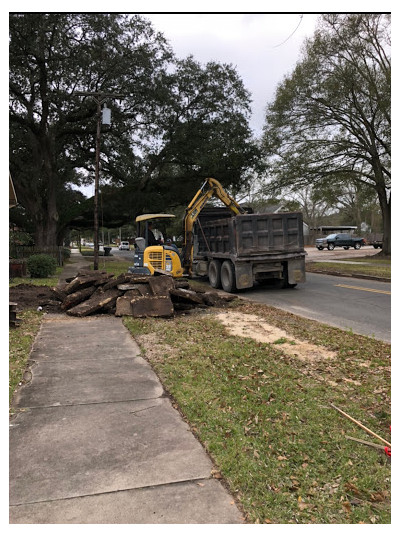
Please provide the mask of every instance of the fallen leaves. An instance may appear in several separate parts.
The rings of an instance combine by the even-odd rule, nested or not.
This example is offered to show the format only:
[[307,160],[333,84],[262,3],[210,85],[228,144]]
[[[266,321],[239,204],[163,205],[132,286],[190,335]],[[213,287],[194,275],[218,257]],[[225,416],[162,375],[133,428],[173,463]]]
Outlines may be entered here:
[[218,469],[214,468],[211,471],[211,476],[214,478],[219,480],[223,478],[222,474],[221,473]]
[[298,480],[294,476],[290,476],[291,482],[292,480],[291,486],[289,486],[289,490],[293,492],[298,490],[300,486],[300,484]]
[[370,496],[370,501],[373,502],[384,502],[386,499],[387,501],[388,493],[385,491],[381,492],[371,493]]
[[344,487],[346,491],[347,491],[351,492],[357,496],[361,496],[361,492],[360,491],[353,483],[349,482],[347,482]]
[[298,507],[300,511],[301,511],[312,508],[315,505],[313,505],[309,503],[304,502],[301,496],[299,496],[298,499]]
[[342,504],[343,509],[348,513],[350,514],[352,510],[352,509],[351,505],[349,501],[344,501]]

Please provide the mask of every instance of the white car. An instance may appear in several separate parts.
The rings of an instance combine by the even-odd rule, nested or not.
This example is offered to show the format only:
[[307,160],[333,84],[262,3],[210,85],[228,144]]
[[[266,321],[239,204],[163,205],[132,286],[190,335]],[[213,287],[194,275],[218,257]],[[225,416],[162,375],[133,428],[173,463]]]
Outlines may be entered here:
[[128,251],[130,250],[130,246],[129,242],[125,241],[122,241],[119,246],[119,250],[128,250]]

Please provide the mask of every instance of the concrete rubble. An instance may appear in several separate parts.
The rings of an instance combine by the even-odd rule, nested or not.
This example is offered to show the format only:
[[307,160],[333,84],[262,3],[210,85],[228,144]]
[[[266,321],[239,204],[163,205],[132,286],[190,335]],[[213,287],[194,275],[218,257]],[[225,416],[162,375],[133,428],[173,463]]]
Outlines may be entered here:
[[92,314],[107,313],[117,316],[150,317],[171,317],[177,312],[189,310],[197,307],[222,306],[236,297],[232,295],[224,294],[214,291],[196,291],[191,289],[188,281],[184,279],[176,280],[162,272],[158,272],[153,276],[149,276],[127,273],[122,274],[117,277],[104,271],[95,271],[81,269],[75,277],[67,279],[65,283],[52,288],[53,298],[61,304],[61,308],[68,316],[85,317]]

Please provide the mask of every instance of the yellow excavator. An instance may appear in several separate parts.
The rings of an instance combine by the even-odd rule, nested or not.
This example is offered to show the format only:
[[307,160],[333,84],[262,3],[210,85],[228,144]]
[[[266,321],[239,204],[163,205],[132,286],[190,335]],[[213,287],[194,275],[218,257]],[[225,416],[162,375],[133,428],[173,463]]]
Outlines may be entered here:
[[225,191],[220,183],[215,178],[207,178],[186,209],[184,220],[184,241],[181,255],[173,247],[165,245],[149,245],[149,222],[153,220],[176,217],[172,214],[144,214],[137,217],[138,231],[139,236],[136,240],[137,247],[134,256],[134,266],[129,268],[129,272],[147,275],[153,275],[155,271],[168,273],[175,278],[192,275],[193,257],[193,227],[201,211],[209,199],[213,197],[217,198],[236,215],[245,213],[244,209]]

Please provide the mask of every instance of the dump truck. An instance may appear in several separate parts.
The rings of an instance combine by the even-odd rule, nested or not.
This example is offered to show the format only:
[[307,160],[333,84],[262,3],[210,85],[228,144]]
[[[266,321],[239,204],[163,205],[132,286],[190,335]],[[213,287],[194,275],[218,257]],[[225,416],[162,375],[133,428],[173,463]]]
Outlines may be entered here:
[[[257,282],[273,281],[283,288],[292,287],[305,280],[305,257],[303,233],[303,221],[301,212],[289,213],[269,213],[253,214],[238,204],[222,187],[216,179],[207,178],[187,207],[184,219],[184,241],[180,257],[167,246],[148,246],[145,228],[143,237],[135,240],[140,244],[140,251],[135,252],[135,265],[129,268],[129,272],[153,275],[155,271],[168,273],[174,277],[191,276],[207,276],[212,287],[221,288],[227,292],[234,292],[239,289],[251,288]],[[210,197],[216,197],[226,206],[223,219],[207,218],[207,210],[203,210]],[[154,219],[155,215],[142,215],[137,218],[138,223]],[[158,214],[159,217],[174,217]]]
[[211,286],[229,292],[253,287],[255,283],[271,282],[282,288],[291,288],[305,281],[305,255],[303,233],[303,220],[301,212],[240,214],[215,220],[215,213],[210,212],[211,219],[207,221],[207,211],[195,226],[195,243],[193,259],[193,270],[195,274],[208,277]]

